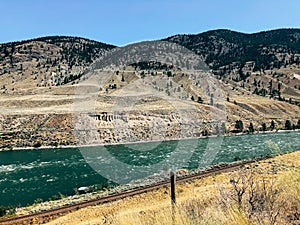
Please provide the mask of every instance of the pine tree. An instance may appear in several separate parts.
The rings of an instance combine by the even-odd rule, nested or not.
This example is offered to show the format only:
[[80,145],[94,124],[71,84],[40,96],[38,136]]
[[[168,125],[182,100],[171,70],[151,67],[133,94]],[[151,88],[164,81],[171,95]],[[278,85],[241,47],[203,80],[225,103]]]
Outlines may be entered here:
[[275,124],[274,120],[271,121],[270,130],[274,130],[275,128]]
[[236,132],[242,132],[243,130],[243,122],[241,120],[237,120],[235,126]]
[[266,123],[262,123],[262,129],[261,127],[262,131],[267,131],[267,128]]
[[199,103],[203,103],[203,98],[202,100],[201,96],[198,96],[198,98],[197,102]]
[[292,130],[292,125],[290,120],[286,120],[285,125],[285,129],[288,130]]
[[249,132],[249,133],[253,133],[254,131],[254,127],[252,122],[250,122],[250,124],[248,128]]

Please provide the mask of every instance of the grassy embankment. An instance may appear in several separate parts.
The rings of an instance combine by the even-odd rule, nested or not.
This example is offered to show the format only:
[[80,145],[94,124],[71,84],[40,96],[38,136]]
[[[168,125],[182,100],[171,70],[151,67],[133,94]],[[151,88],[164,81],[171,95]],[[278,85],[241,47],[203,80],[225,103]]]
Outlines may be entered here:
[[174,217],[172,217],[172,208],[170,202],[170,193],[169,188],[163,188],[159,190],[113,202],[97,206],[87,208],[68,214],[49,223],[50,224],[114,224],[118,225],[139,224],[155,224],[159,225],[166,224],[183,224],[187,225],[198,224],[226,224],[230,225],[257,224],[299,224],[300,210],[300,151],[283,155],[244,167],[238,171],[220,174],[202,179],[192,181],[188,183],[177,185],[177,204],[174,211]]

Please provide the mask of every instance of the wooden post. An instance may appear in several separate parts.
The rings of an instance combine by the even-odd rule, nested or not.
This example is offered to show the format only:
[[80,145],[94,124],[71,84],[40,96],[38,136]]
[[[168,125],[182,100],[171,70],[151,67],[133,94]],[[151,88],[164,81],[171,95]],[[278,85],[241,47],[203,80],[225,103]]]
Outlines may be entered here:
[[176,195],[175,190],[176,176],[174,172],[172,170],[170,174],[171,180],[171,201],[172,205],[176,204]]
[[176,181],[176,175],[172,170],[170,174],[171,188],[171,197],[172,213],[172,224],[174,225],[176,221],[175,222],[175,217],[176,201],[176,187],[175,189]]

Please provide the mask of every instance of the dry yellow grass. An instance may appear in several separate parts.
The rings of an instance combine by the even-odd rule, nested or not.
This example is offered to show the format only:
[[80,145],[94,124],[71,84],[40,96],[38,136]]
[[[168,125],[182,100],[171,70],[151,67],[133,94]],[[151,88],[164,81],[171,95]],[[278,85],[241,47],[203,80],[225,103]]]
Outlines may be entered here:
[[[177,185],[177,205],[173,210],[170,203],[169,188],[165,188],[114,202],[87,208],[74,212],[59,218],[48,224],[78,224],[82,225],[101,224],[129,225],[138,224],[148,225],[157,224],[157,225],[168,224],[188,225],[195,224],[226,224],[231,225],[256,224],[297,224],[296,217],[299,213],[300,207],[300,189],[299,185],[300,179],[300,151],[298,151],[261,162],[262,163],[252,165],[238,171],[221,174],[203,179],[193,181],[188,183]],[[233,182],[228,182],[233,180],[237,181],[237,177],[241,180],[235,184],[242,186],[241,178],[247,178],[247,189],[244,195],[241,205],[237,204],[234,193]],[[260,210],[256,209],[250,211],[250,206],[246,204],[251,192],[251,187],[255,190],[257,195],[265,208]],[[275,223],[270,220],[275,216]],[[252,186],[248,184],[252,182]]]

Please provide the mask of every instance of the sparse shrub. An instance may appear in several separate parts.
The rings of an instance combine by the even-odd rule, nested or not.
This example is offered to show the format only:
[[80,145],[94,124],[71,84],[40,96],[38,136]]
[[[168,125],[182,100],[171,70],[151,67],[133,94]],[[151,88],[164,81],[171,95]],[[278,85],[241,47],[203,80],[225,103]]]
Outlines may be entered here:
[[57,142],[53,142],[52,141],[51,146],[58,147],[58,143]]
[[49,198],[49,201],[52,201],[61,199],[65,198],[65,194],[64,196],[63,194],[59,192],[60,193],[56,194]]
[[12,206],[0,206],[0,217],[7,216],[7,215],[11,215],[15,214],[16,211],[14,207]]
[[42,142],[39,140],[33,144],[34,149],[35,148],[38,148],[42,146]]
[[202,136],[208,136],[208,131],[206,129],[201,132]]
[[34,204],[38,204],[43,202],[43,199],[39,198],[38,197],[35,201],[34,199]]

